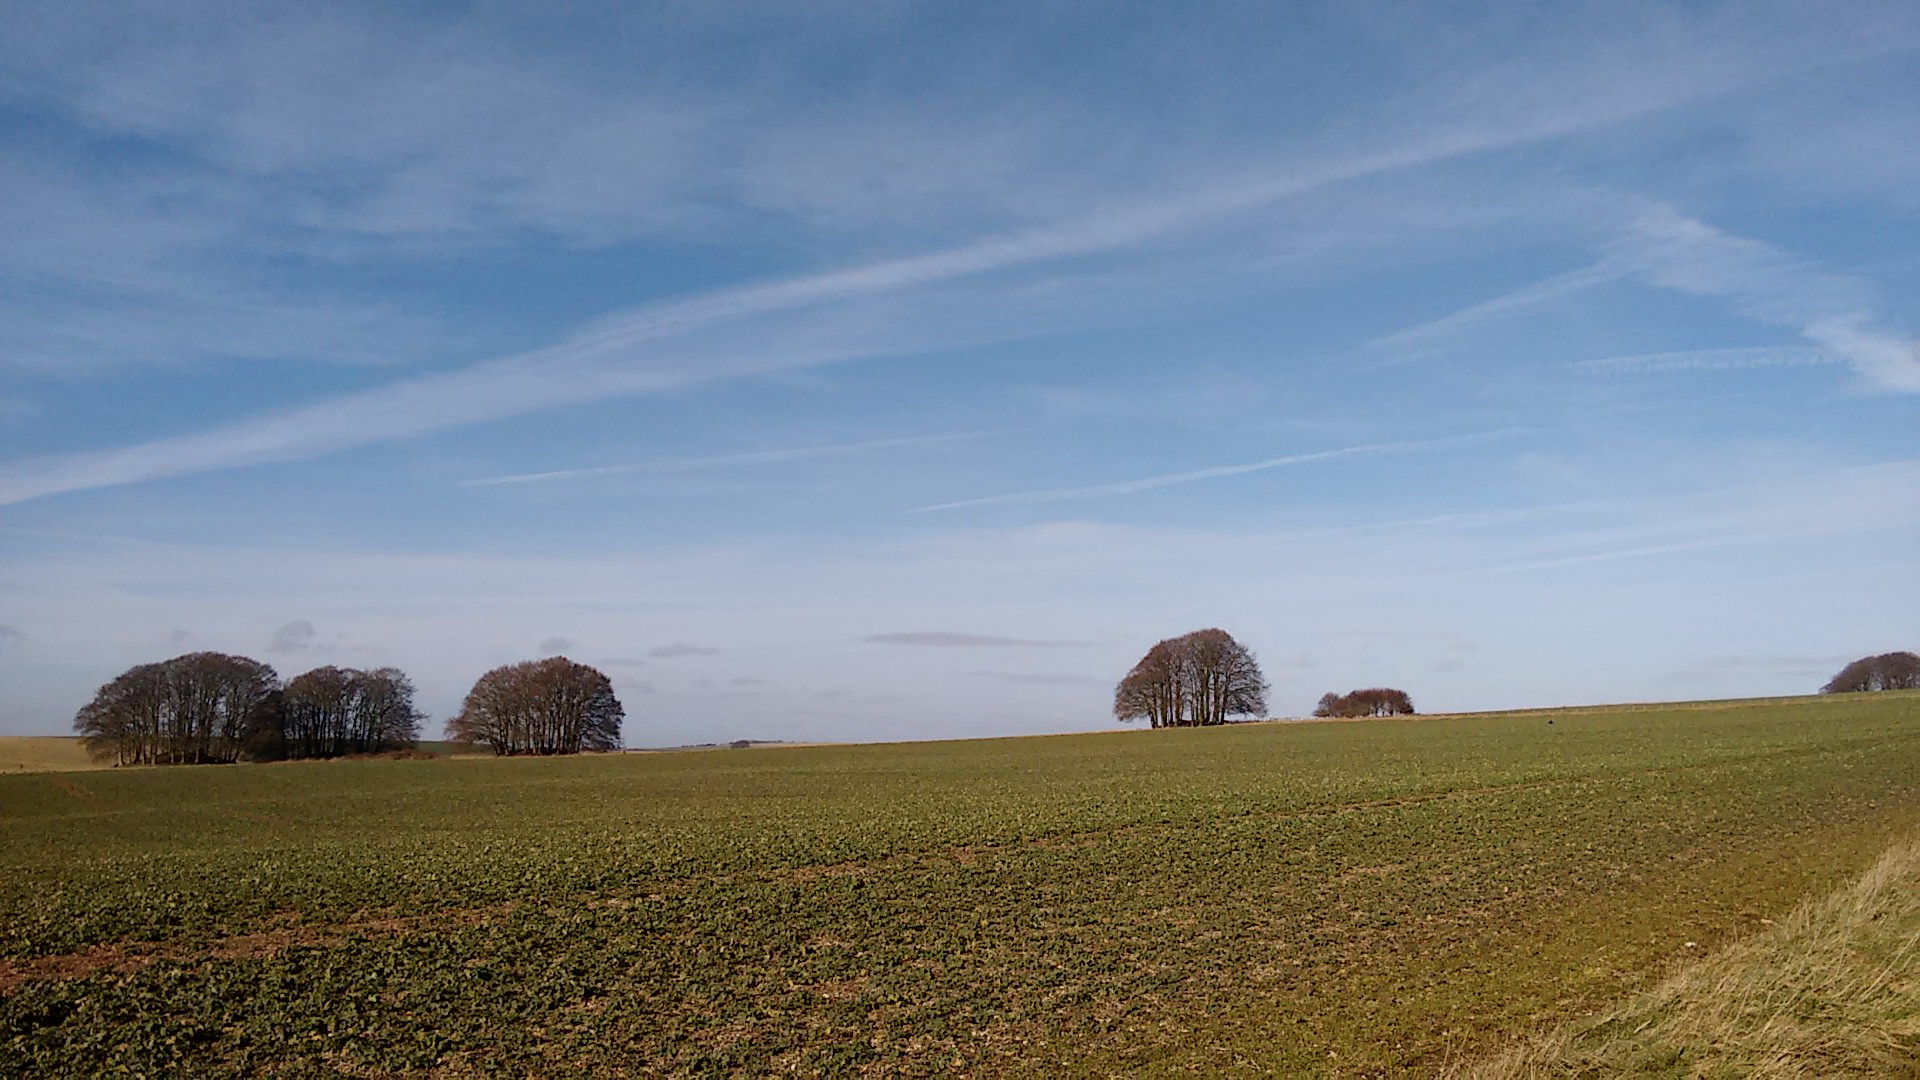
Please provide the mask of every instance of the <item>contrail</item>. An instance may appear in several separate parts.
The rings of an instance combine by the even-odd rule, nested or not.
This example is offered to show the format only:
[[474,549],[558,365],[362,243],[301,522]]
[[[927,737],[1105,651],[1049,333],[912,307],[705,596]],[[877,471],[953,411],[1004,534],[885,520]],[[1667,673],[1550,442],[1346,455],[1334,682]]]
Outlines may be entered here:
[[1182,484],[1290,466],[1351,457],[1397,454],[1446,449],[1487,441],[1520,433],[1526,429],[1501,429],[1494,431],[1438,439],[1367,444],[1272,458],[1254,462],[1233,464],[1091,486],[1051,489],[1003,494],[919,507],[908,513],[925,513],[1000,504],[1027,504],[1125,495]]
[[643,462],[509,475],[463,481],[460,486],[495,486],[632,474],[660,474],[734,465],[780,462],[855,453],[877,449],[948,442],[984,437],[998,432],[983,431],[966,433],[901,438],[778,449],[699,458],[674,458]]

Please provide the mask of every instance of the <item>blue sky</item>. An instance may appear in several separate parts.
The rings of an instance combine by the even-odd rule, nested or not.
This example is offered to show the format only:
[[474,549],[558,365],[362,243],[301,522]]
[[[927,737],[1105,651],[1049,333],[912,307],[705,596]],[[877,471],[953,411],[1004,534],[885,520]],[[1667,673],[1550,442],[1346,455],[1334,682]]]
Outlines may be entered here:
[[85,5],[19,2],[0,51],[0,733],[62,732],[97,685],[133,664],[201,648],[251,654],[288,676],[325,663],[406,668],[437,727],[486,668],[561,651],[614,677],[635,746],[740,738],[893,739],[1104,728],[1113,683],[1155,639],[1218,624],[1254,649],[1273,683],[1273,713],[1302,715],[1324,691],[1389,683],[1429,711],[1806,692],[1858,654],[1920,646],[1920,8],[1912,4],[1221,4]]

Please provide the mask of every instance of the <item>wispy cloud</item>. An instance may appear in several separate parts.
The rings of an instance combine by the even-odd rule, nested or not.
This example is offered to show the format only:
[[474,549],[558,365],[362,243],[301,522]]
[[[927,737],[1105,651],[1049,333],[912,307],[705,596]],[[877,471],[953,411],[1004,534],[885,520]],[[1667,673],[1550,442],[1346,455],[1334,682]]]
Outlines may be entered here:
[[1810,344],[1800,347],[1706,349],[1642,354],[1579,362],[1595,370],[1723,370],[1847,363],[1878,389],[1920,393],[1920,343],[1887,328],[1873,287],[1866,281],[1820,269],[1762,241],[1729,233],[1663,205],[1640,205],[1598,263],[1537,281],[1502,295],[1367,343],[1368,350],[1389,353],[1389,366],[1456,349],[1487,323],[1611,281],[1632,278],[1666,289],[1727,300],[1742,316],[1795,331]]
[[945,648],[1052,648],[1078,644],[1073,642],[1037,640],[949,631],[921,631],[866,635],[861,640],[872,643],[918,647]]
[[1830,671],[1849,661],[1852,657],[1842,654],[1784,656],[1718,656],[1705,658],[1701,663],[1702,667],[1723,670],[1784,670],[1798,673],[1813,671]]
[[1920,343],[1886,328],[1873,287],[1859,279],[1822,270],[1764,242],[1726,232],[1664,206],[1654,206],[1639,215],[1617,249],[1652,284],[1683,292],[1727,300],[1739,313],[1761,322],[1793,330],[1819,349],[1845,358],[1868,383],[1885,390],[1920,392]]
[[1105,688],[1112,686],[1111,680],[1096,677],[1059,674],[1001,671],[973,671],[965,673],[972,677],[1025,685],[1070,687]]
[[1842,655],[1818,656],[1760,656],[1714,656],[1704,658],[1693,666],[1669,672],[1664,677],[1667,682],[1689,683],[1758,676],[1771,676],[1802,679],[1810,688],[1838,670],[1853,657]]
[[1769,543],[1773,537],[1722,535],[1691,541],[1617,548],[1558,557],[1516,562],[1478,568],[1464,573],[1503,573],[1533,571],[1623,560],[1657,557],[1739,545]]
[[1439,318],[1383,336],[1367,343],[1366,349],[1393,354],[1388,364],[1408,362],[1458,347],[1464,334],[1484,324],[1517,311],[1537,306],[1627,276],[1632,267],[1612,261],[1603,261],[1596,264],[1544,278],[1488,300],[1471,305]]
[[646,462],[510,475],[464,481],[461,486],[493,486],[635,474],[663,474],[730,466],[774,463],[855,454],[873,450],[942,443],[983,437],[994,432],[972,432],[958,434],[912,437],[779,449],[709,457],[666,459]]
[[[1429,535],[1453,532],[1485,538],[1487,543],[1459,546],[1455,564],[1433,566],[1435,577],[1467,577],[1552,570],[1621,561],[1686,557],[1701,552],[1727,552],[1715,558],[1738,558],[1737,552],[1794,544],[1830,542],[1836,537],[1911,533],[1920,511],[1920,461],[1894,461],[1875,465],[1829,470],[1818,474],[1782,477],[1693,493],[1550,505],[1524,511],[1462,516],[1457,521],[1434,520]],[[1501,548],[1499,556],[1486,557],[1480,548]],[[1496,543],[1492,537],[1518,537]]]
[[716,655],[721,651],[715,647],[698,645],[681,641],[677,641],[670,644],[656,647],[649,650],[648,655],[654,658],[668,659]]
[[1824,366],[1847,363],[1846,359],[1830,351],[1814,347],[1792,346],[1755,347],[1685,350],[1595,358],[1573,362],[1570,366],[1577,369],[1599,372],[1621,372],[1719,371]]
[[1048,489],[1001,494],[920,507],[908,512],[926,513],[993,505],[1039,503],[1130,495],[1167,487],[1246,474],[1278,468],[1349,458],[1439,451],[1458,448],[1518,434],[1523,429],[1505,429],[1438,439],[1367,444],[1279,457],[1090,486]]

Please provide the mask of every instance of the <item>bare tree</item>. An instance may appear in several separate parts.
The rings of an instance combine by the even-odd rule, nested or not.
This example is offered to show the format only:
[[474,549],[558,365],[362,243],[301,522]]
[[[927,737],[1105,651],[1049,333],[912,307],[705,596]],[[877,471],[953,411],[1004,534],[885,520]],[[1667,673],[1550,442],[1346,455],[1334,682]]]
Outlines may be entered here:
[[1225,723],[1228,716],[1264,713],[1267,684],[1252,653],[1221,629],[1209,628],[1159,642],[1153,646],[1115,687],[1114,716],[1125,723],[1144,718],[1155,728],[1174,726],[1211,726]]
[[242,756],[277,700],[278,678],[271,667],[248,658],[211,652],[199,652],[133,668],[101,687],[91,702],[76,713],[75,726],[91,755],[120,764],[232,763]]
[[425,718],[414,705],[415,689],[409,677],[399,669],[391,666],[360,672],[360,683],[353,716],[353,736],[367,752],[413,747],[418,742],[420,721]]
[[1186,635],[1190,688],[1190,712],[1196,723],[1211,726],[1225,723],[1228,715],[1262,714],[1266,710],[1265,695],[1268,686],[1251,652],[1221,629],[1205,629]]
[[1821,693],[1867,692],[1906,689],[1920,689],[1920,655],[1905,651],[1865,657],[1848,664],[1822,688]]
[[487,745],[497,755],[535,754],[546,755],[617,749],[621,744],[620,726],[625,713],[604,673],[561,656],[498,667],[482,675],[467,696],[460,713],[447,723],[447,736],[457,742]]
[[116,766],[158,762],[168,721],[165,665],[154,663],[136,666],[100,687],[92,700],[77,713],[74,724],[88,752],[97,760],[112,759]]
[[369,671],[328,666],[309,671],[291,680],[284,691],[282,709],[284,754],[296,758],[323,758],[355,753],[374,753],[413,746],[417,739],[420,715],[413,705],[414,688],[404,672],[390,667]]
[[337,756],[345,752],[341,747],[348,724],[355,672],[334,666],[326,666],[308,671],[289,681],[283,695],[283,723],[285,756],[293,758],[316,758]]
[[1168,639],[1154,645],[1116,686],[1113,714],[1125,723],[1146,717],[1154,729],[1179,724],[1181,713],[1181,672],[1174,640]]

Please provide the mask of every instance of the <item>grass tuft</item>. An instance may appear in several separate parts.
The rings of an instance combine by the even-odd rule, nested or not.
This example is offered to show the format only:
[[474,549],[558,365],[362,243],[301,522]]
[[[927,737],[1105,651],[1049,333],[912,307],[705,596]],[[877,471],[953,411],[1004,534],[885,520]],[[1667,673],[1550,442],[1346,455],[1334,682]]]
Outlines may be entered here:
[[1692,965],[1613,1012],[1553,1032],[1453,1074],[1465,1080],[1553,1077],[1920,1077],[1920,839],[1892,848],[1858,881],[1830,895],[1804,904],[1775,926]]

